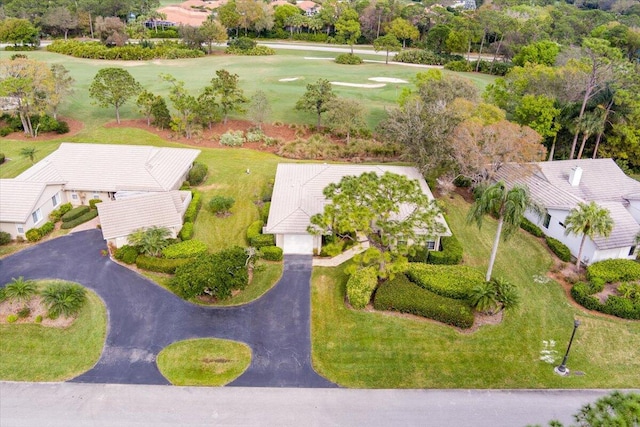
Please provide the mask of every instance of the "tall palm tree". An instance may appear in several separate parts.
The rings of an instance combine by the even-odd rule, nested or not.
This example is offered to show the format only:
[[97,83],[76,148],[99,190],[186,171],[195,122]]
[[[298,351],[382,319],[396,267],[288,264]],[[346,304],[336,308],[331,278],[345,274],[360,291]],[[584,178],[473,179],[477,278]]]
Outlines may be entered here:
[[577,156],[578,159],[581,159],[587,140],[594,134],[599,134],[604,127],[604,123],[597,111],[595,112],[590,112],[585,114],[577,125],[583,136]]
[[485,188],[479,197],[470,208],[467,218],[468,223],[474,222],[481,228],[484,216],[490,214],[498,219],[498,225],[493,245],[486,276],[486,281],[490,280],[493,267],[496,258],[498,246],[501,235],[505,241],[517,231],[519,227],[525,212],[529,208],[536,209],[529,196],[528,188],[524,186],[516,185],[512,189],[507,189],[506,184],[501,181]]
[[570,211],[564,222],[566,227],[565,235],[572,234],[578,235],[582,234],[582,237],[576,262],[576,268],[579,269],[584,245],[587,237],[592,238],[599,236],[607,237],[611,234],[614,224],[608,209],[601,207],[596,203],[592,201],[589,203],[580,203]]
[[35,147],[25,147],[20,150],[20,155],[25,158],[29,159],[32,163],[34,163],[37,150]]

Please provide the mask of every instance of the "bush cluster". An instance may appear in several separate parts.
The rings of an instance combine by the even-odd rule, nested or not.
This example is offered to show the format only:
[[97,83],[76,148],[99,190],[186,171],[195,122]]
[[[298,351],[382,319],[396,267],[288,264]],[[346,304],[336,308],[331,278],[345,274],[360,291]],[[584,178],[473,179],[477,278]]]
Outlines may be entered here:
[[473,311],[468,304],[460,300],[444,297],[424,289],[409,281],[406,276],[401,274],[379,286],[374,299],[374,306],[376,310],[390,310],[413,314],[436,320],[443,323],[466,329],[472,327],[474,319]]
[[177,268],[186,265],[192,261],[192,259],[179,258],[175,259],[160,258],[143,255],[138,255],[135,261],[137,267],[145,270],[168,274],[174,274]]
[[33,128],[37,128],[39,133],[54,132],[58,134],[64,134],[69,132],[69,126],[67,122],[59,120],[57,120],[51,116],[45,114],[45,115],[32,116],[31,121]]
[[270,261],[282,261],[283,257],[283,249],[276,246],[264,246],[259,251],[259,255],[262,259]]
[[29,242],[36,242],[40,240],[45,236],[49,234],[54,231],[55,225],[53,222],[47,222],[39,228],[33,228],[27,231],[25,235]]
[[283,157],[295,159],[309,159],[328,160],[351,159],[355,161],[366,161],[375,159],[384,161],[398,158],[401,152],[401,147],[392,143],[386,143],[374,140],[353,139],[349,144],[339,144],[325,137],[318,135],[314,135],[307,140],[301,139],[296,140],[283,145],[278,148],[277,154]]
[[398,62],[419,64],[428,65],[444,65],[452,61],[464,60],[464,56],[456,55],[438,54],[429,50],[408,49],[410,50],[405,50],[395,55],[394,61]]
[[188,240],[170,245],[164,248],[162,252],[163,257],[168,259],[189,258],[193,258],[207,252],[207,247],[204,242],[197,240]]
[[98,42],[83,42],[76,40],[56,40],[50,45],[46,47],[48,51],[80,58],[114,60],[136,60],[169,59],[194,58],[205,56],[201,50],[191,49],[184,45],[176,42],[169,41],[165,41],[145,47],[141,45],[127,45],[119,47],[108,47]]
[[221,214],[229,212],[229,211],[236,201],[231,197],[222,196],[218,195],[211,198],[208,204],[209,210],[214,214]]
[[57,222],[61,220],[62,216],[69,212],[72,208],[72,204],[70,203],[61,204],[58,208],[53,210],[49,215],[49,219],[53,222]]
[[473,71],[473,69],[471,65],[468,61],[463,59],[464,60],[461,60],[451,61],[444,65],[444,68],[448,70],[459,72],[469,72]]
[[115,250],[114,255],[115,259],[128,264],[134,264],[139,254],[139,252],[137,248],[133,246],[129,245],[125,245]]
[[0,232],[0,246],[5,245],[11,242],[11,234],[7,232],[1,231]]
[[73,208],[65,213],[61,218],[63,222],[66,222],[74,220],[89,212],[90,210],[89,206],[82,205],[74,208]]
[[0,153],[0,165],[4,163],[6,158],[4,153]]
[[246,234],[246,238],[248,243],[251,244],[252,239],[258,236],[262,233],[262,228],[264,224],[262,220],[257,220],[253,222],[252,222],[247,229]]
[[221,145],[238,147],[243,145],[245,142],[244,132],[240,130],[236,131],[230,130],[221,136],[219,142]]
[[64,229],[68,229],[73,228],[79,225],[89,221],[98,216],[98,210],[90,210],[78,218],[68,221],[63,221],[61,228]]
[[[480,73],[496,75],[500,76],[504,76],[513,67],[512,63],[499,62],[497,61],[493,63],[493,71],[492,69],[492,63],[489,61],[481,60],[478,70]],[[474,71],[476,67],[477,61],[473,61],[469,63]]]
[[427,263],[431,264],[448,265],[454,265],[458,264],[462,261],[463,253],[463,248],[458,239],[454,236],[445,236],[441,238],[442,251],[428,251]]
[[207,165],[199,162],[195,162],[190,170],[188,174],[188,180],[190,184],[196,186],[201,184],[205,179],[207,175],[208,171]]
[[640,263],[631,260],[623,259],[611,259],[594,263],[587,267],[587,276],[589,280],[593,282],[594,280],[599,279],[606,283],[613,283],[623,281],[633,281],[640,280]]
[[375,268],[371,267],[356,270],[349,278],[346,285],[346,291],[349,302],[353,308],[360,309],[364,308],[369,303],[378,283],[378,277]]
[[190,223],[195,223],[197,216],[202,204],[202,197],[201,193],[196,191],[192,191],[192,199],[185,213],[184,219],[185,223],[189,222]]
[[350,53],[347,53],[343,54],[336,55],[335,62],[339,64],[352,65],[358,65],[363,63],[363,59],[358,56]]
[[591,283],[579,282],[571,288],[571,294],[576,302],[588,309],[595,310],[622,318],[631,319],[640,319],[640,300],[634,300],[614,295],[610,295],[607,299],[604,304],[597,298],[592,295],[598,292],[598,288]]
[[536,237],[542,237],[545,235],[544,234],[540,228],[526,218],[522,218],[521,222],[520,227],[524,230]]
[[546,242],[551,251],[561,260],[565,262],[571,261],[571,253],[568,247],[558,240],[549,236],[546,236],[545,239]]
[[466,299],[474,286],[485,282],[483,275],[480,271],[472,267],[466,266],[436,265],[431,265],[420,263],[410,263],[406,273],[407,277],[417,285],[430,291],[446,297],[458,299]]
[[276,51],[273,49],[266,46],[257,46],[253,48],[249,49],[242,49],[235,47],[230,47],[225,48],[225,53],[230,54],[240,55],[247,56],[262,56],[275,55]]
[[270,234],[262,234],[262,228],[264,224],[262,220],[256,220],[247,228],[246,237],[249,245],[258,249],[275,245],[274,235]]

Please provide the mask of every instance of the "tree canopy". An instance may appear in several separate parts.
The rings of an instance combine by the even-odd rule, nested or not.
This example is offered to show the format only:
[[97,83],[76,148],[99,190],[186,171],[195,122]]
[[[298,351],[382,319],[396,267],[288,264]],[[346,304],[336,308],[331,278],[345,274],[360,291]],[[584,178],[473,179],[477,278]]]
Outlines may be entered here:
[[102,68],[95,76],[89,88],[89,95],[96,100],[97,104],[102,107],[114,106],[115,110],[117,123],[120,123],[120,116],[119,111],[121,106],[125,104],[130,99],[138,94],[141,90],[141,86],[127,70],[120,68]]

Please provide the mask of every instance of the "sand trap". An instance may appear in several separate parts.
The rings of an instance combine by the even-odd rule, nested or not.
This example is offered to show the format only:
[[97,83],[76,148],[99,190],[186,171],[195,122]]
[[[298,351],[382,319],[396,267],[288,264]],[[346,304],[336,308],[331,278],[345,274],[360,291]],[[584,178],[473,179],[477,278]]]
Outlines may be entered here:
[[387,85],[385,83],[371,84],[357,84],[353,83],[337,82],[329,82],[333,85],[340,86],[354,87],[361,88],[381,88],[383,87]]
[[295,81],[300,79],[300,77],[293,77],[289,78],[285,78],[279,79],[279,82],[288,82]]
[[397,78],[379,77],[371,77],[373,78],[368,78],[368,80],[377,82],[392,83],[408,83],[408,81],[401,79]]

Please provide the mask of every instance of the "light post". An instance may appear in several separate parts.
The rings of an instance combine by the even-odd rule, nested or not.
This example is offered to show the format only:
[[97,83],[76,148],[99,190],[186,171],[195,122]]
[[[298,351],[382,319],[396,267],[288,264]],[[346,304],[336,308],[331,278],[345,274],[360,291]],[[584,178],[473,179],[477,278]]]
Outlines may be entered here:
[[580,324],[580,320],[574,319],[574,327],[567,349],[561,364],[554,368],[554,372],[559,375],[564,376],[569,375],[569,369],[566,368],[566,364],[571,346],[577,329]]

